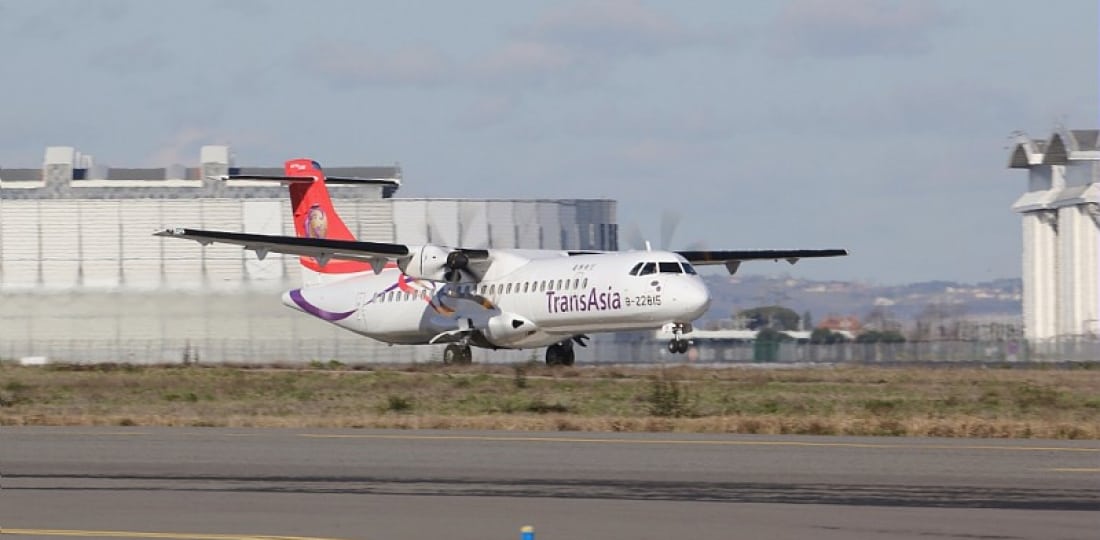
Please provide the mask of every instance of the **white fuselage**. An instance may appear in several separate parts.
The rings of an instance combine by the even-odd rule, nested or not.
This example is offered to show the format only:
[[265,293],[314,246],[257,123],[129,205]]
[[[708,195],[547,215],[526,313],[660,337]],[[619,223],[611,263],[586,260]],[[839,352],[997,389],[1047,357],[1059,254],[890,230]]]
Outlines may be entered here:
[[534,348],[560,342],[578,334],[656,328],[671,322],[689,323],[705,313],[710,301],[706,286],[682,258],[671,252],[645,251],[576,255],[554,252],[493,251],[494,267],[477,283],[450,283],[413,279],[392,266],[377,274],[371,272],[353,275],[333,283],[290,291],[283,296],[285,304],[360,334],[388,343],[417,344],[453,341],[461,329],[477,329],[484,342],[472,341],[474,345],[503,348]]

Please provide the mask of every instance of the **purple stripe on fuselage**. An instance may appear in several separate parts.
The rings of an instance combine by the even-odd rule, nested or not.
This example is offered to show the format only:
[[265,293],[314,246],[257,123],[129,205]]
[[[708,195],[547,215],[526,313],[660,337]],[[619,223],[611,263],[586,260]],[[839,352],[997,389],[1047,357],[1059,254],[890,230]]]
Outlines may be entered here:
[[354,314],[356,310],[341,313],[331,312],[322,309],[309,303],[302,295],[300,289],[294,289],[289,292],[290,296],[294,303],[304,311],[321,319],[331,322],[342,320]]

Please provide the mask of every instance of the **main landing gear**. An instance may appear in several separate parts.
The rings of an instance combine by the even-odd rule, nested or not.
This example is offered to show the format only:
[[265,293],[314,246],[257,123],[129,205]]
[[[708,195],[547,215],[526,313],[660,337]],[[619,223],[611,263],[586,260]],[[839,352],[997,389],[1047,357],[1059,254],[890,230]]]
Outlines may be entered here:
[[575,361],[575,354],[573,348],[573,341],[570,339],[548,346],[546,352],[546,364],[549,366],[572,366]]
[[668,351],[673,354],[681,354],[686,353],[689,347],[689,342],[681,335],[686,331],[690,331],[688,325],[681,323],[676,323],[672,325],[672,330],[674,337],[668,344]]
[[447,345],[444,351],[443,359],[443,363],[447,365],[467,365],[472,363],[472,352],[469,345],[453,343]]

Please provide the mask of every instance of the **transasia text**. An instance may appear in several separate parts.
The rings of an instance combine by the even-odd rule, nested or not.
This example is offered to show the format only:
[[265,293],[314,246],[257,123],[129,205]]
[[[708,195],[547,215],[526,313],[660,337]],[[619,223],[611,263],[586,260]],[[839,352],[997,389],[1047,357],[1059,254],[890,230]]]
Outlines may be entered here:
[[604,292],[599,292],[596,288],[592,288],[586,293],[582,292],[577,294],[561,294],[555,291],[546,291],[548,313],[564,313],[582,311],[602,311],[622,309],[622,298],[619,292],[612,292],[610,288]]

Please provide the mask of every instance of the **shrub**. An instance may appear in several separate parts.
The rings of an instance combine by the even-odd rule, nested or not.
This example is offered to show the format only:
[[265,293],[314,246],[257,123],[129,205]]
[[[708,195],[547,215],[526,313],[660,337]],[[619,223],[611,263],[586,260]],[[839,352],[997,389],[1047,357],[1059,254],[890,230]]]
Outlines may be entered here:
[[413,408],[413,400],[403,396],[389,395],[384,410],[385,411],[401,413],[411,411]]
[[662,417],[685,417],[694,415],[694,408],[687,393],[678,382],[665,380],[661,378],[654,378],[651,384],[650,391],[646,399],[649,405],[649,412],[651,416]]

